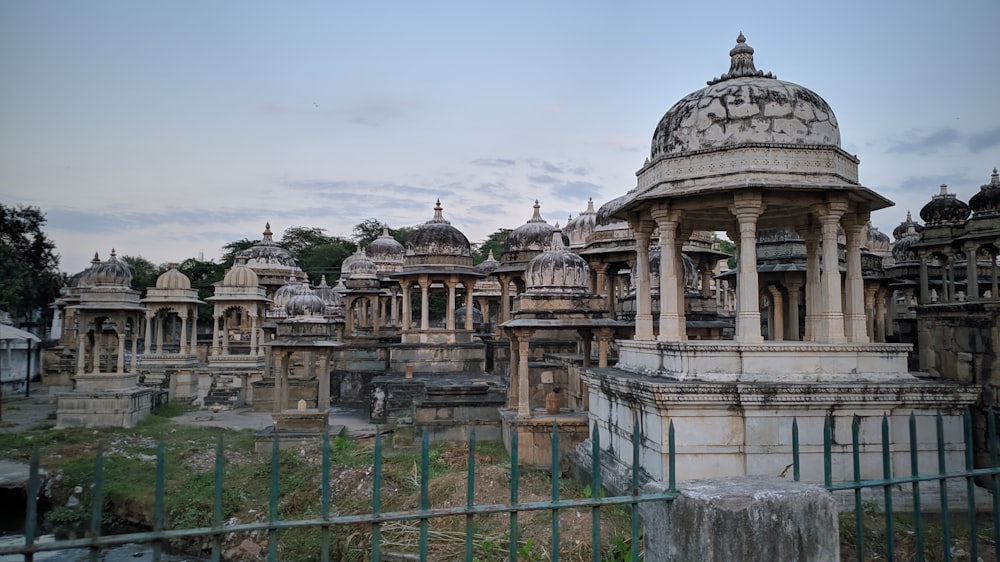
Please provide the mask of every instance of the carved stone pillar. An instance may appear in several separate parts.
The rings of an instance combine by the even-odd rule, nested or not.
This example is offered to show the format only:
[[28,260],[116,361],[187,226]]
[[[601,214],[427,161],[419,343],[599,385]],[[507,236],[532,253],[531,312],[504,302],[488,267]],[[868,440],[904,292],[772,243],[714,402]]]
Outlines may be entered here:
[[734,197],[734,202],[730,209],[737,219],[739,227],[739,236],[736,327],[735,340],[741,343],[754,343],[763,341],[760,329],[760,311],[756,248],[757,220],[765,208],[759,192],[738,192]]
[[511,311],[511,299],[510,290],[511,276],[508,274],[501,274],[498,276],[501,287],[500,310],[500,317],[498,320],[498,324],[505,322],[510,319]]
[[426,275],[420,277],[419,281],[421,289],[421,331],[425,332],[429,330],[429,296],[430,280],[429,280]]
[[[213,327],[212,356],[218,356],[220,353],[219,325],[220,319],[218,312],[213,315]],[[149,333],[147,331],[147,338],[149,337]]]
[[820,242],[820,233],[814,229],[809,229],[803,236],[806,243],[806,279],[805,302],[806,307],[805,324],[805,341],[817,341],[817,324],[822,310],[821,287],[821,274],[819,246]]
[[449,331],[455,331],[456,293],[456,287],[457,283],[454,278],[448,278],[445,282],[447,288],[446,319],[446,329]]
[[77,339],[77,356],[76,375],[84,375],[86,367],[85,365],[86,349],[86,335],[81,331],[78,332]]
[[154,353],[153,348],[152,333],[152,319],[156,312],[152,311],[147,311],[145,314],[145,328],[144,337],[145,351],[148,355]]
[[250,321],[251,336],[250,343],[250,355],[255,357],[258,353],[257,345],[258,343],[258,318],[256,314],[252,314],[249,319]]
[[772,304],[770,318],[771,323],[769,333],[771,340],[781,340],[785,339],[783,296],[780,289],[774,285],[768,285],[767,290],[770,295]]
[[518,418],[531,418],[529,375],[529,340],[531,333],[530,331],[522,331],[518,338],[519,372],[518,383]]
[[800,290],[803,285],[799,280],[785,282],[788,294],[787,298],[788,304],[785,325],[785,331],[786,339],[798,342],[801,338],[800,334],[799,321]]
[[928,263],[931,257],[930,253],[925,251],[920,251],[918,256],[919,258],[919,291],[920,289],[919,300],[919,304],[927,304],[931,302],[928,277]]
[[848,341],[855,342],[868,342],[870,332],[867,328],[865,309],[865,298],[862,274],[861,253],[861,237],[863,229],[868,220],[867,213],[846,215],[843,222],[846,238],[846,274],[844,292],[846,297],[845,324],[845,335]]
[[[465,291],[465,310],[464,325],[463,329],[470,332],[474,329],[474,305],[473,290],[475,282],[476,281],[467,279],[463,283],[463,287]],[[485,313],[483,314],[484,322],[488,322],[488,320]]]
[[[158,311],[155,316],[156,332],[156,354],[163,354],[164,352],[163,344],[164,340],[163,334],[167,323],[166,321],[166,317],[162,316]],[[163,311],[167,314],[170,312]]]
[[977,255],[979,246],[977,242],[970,241],[963,245],[963,249],[966,255],[966,295],[968,300],[979,300],[979,295],[978,278]]
[[187,330],[188,330],[187,322],[189,311],[185,308],[184,313],[181,317],[181,326],[178,352],[181,356],[187,354],[188,338]]
[[819,215],[821,225],[822,247],[822,274],[821,278],[823,307],[823,311],[817,326],[818,330],[817,341],[828,343],[843,343],[846,339],[845,335],[844,316],[842,308],[842,285],[839,267],[838,234],[840,219],[847,207],[846,200],[833,200],[823,207]]
[[636,281],[635,328],[635,340],[646,341],[653,340],[653,331],[651,293],[649,269],[649,243],[653,225],[652,221],[637,221],[634,223],[630,223],[635,234],[636,244],[636,256],[634,268]]
[[[877,315],[878,313],[876,309],[879,289],[877,285],[872,285],[865,288],[864,295],[866,322],[866,331],[870,341],[878,341],[876,335],[877,331],[877,327],[879,323]],[[855,342],[860,340],[851,340]]]
[[400,283],[402,291],[401,305],[402,311],[402,324],[401,328],[404,333],[412,329],[412,313],[411,306],[412,302],[411,289],[411,281],[403,279]]
[[659,229],[660,261],[660,286],[659,341],[682,341],[683,337],[684,310],[678,310],[678,304],[683,298],[682,286],[678,281],[683,279],[683,271],[680,266],[681,258],[678,248],[677,235],[681,212],[667,208],[655,208],[650,212]]
[[883,343],[887,340],[886,339],[887,325],[891,323],[891,319],[887,318],[887,313],[886,300],[892,298],[891,292],[880,288],[875,295],[875,305],[874,316],[875,320],[873,325],[874,331],[873,341]]

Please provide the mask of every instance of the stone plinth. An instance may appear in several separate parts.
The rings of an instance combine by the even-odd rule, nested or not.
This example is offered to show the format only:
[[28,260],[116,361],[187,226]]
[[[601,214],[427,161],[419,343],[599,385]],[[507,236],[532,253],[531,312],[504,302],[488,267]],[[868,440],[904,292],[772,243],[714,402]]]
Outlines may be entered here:
[[407,365],[412,365],[416,373],[439,373],[480,372],[484,369],[486,356],[485,345],[481,343],[420,343],[402,343],[389,346],[389,371],[401,373],[406,370]]
[[[777,478],[745,477],[685,482],[679,486],[680,496],[672,501],[642,502],[639,508],[645,527],[645,550],[647,562],[698,560],[706,562],[806,560],[818,562],[835,562],[840,560],[838,515],[833,496],[821,487]],[[660,493],[668,490],[661,482],[645,485],[643,493]]]
[[681,381],[742,382],[809,382],[866,381],[875,382],[916,380],[907,370],[907,359],[911,346],[907,344],[868,343],[850,344],[831,344],[773,341],[758,344],[712,341],[668,342],[624,340],[617,342],[619,346],[618,369]]
[[328,422],[329,416],[329,412],[312,409],[303,411],[288,411],[272,414],[275,423],[274,428],[280,433],[286,431],[310,431],[321,432]]
[[106,390],[79,390],[56,394],[57,404],[57,427],[133,427],[151,412],[154,391],[151,388],[134,387]]
[[[547,414],[541,409],[533,417],[524,419],[518,418],[516,410],[502,409],[500,413],[503,425],[503,439],[506,449],[510,453],[512,436],[516,433],[518,437],[518,464],[542,469],[549,469],[552,465],[552,439],[553,425],[557,424],[559,439],[559,455],[561,459],[572,453],[578,445],[584,442],[589,435],[589,424],[587,412],[552,414]],[[563,467],[563,460],[559,461]]]

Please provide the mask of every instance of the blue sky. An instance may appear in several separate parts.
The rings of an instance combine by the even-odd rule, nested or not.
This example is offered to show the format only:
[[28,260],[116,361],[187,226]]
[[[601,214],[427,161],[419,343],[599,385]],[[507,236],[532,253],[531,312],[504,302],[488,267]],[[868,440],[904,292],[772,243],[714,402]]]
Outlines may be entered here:
[[290,225],[315,226],[341,236],[369,216],[399,227],[425,222],[440,196],[446,217],[476,242],[501,227],[514,228],[530,218],[533,199],[541,200],[543,218],[561,222],[585,209],[588,196],[598,205],[633,188],[656,124],[673,103],[728,69],[728,52],[741,30],[755,49],[756,67],[814,90],[832,105],[840,124],[843,149],[859,156],[861,182],[897,203],[872,219],[887,234],[912,210],[915,216],[943,182],[966,201],[1000,164],[1000,73],[997,69],[1000,5],[996,0],[943,2],[804,2],[712,3],[559,1],[469,2],[42,1],[0,2],[0,202],[41,206],[67,272],[83,269],[95,251],[143,256],[158,263],[200,255],[214,259],[225,242],[259,236],[267,220],[278,234]]

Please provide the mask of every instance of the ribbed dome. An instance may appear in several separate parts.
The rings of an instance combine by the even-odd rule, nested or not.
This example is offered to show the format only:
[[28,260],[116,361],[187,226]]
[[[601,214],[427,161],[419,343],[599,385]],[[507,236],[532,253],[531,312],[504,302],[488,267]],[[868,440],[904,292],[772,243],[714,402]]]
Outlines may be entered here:
[[344,283],[344,279],[342,276],[338,281],[337,285],[334,286],[331,290],[336,294],[338,299],[341,300],[343,296],[348,290]]
[[342,306],[340,295],[332,288],[328,286],[325,275],[322,275],[320,283],[313,291],[327,306],[334,307]]
[[384,228],[381,236],[370,243],[366,249],[367,256],[378,266],[380,271],[387,270],[397,271],[403,266],[406,248],[388,233],[388,229]]
[[805,145],[840,147],[839,127],[830,106],[817,94],[797,84],[778,80],[769,73],[756,70],[753,60],[753,49],[745,43],[745,38],[740,34],[735,47],[730,51],[731,65],[729,72],[710,82],[708,87],[697,91],[680,100],[661,119],[654,133],[651,145],[650,160],[694,151],[727,148],[751,144]]
[[910,211],[907,211],[906,220],[901,223],[893,230],[893,238],[896,240],[900,240],[903,236],[907,234],[908,230],[912,227],[916,233],[920,233],[923,229],[923,225],[913,220]]
[[289,251],[277,245],[273,240],[273,235],[268,222],[263,233],[263,239],[257,244],[247,249],[240,251],[237,255],[247,258],[247,265],[252,266],[281,266],[298,269],[298,262]]
[[471,267],[471,251],[470,244],[466,236],[444,219],[440,200],[438,200],[434,209],[435,213],[433,218],[415,229],[409,236],[406,247],[405,262],[407,266],[430,265],[457,265]]
[[97,252],[96,251],[89,267],[79,272],[71,277],[68,286],[74,288],[79,288],[92,287],[93,283],[91,277],[95,267],[101,264],[101,261]]
[[[909,212],[906,221],[894,230],[894,234],[896,240],[891,247],[891,253],[896,263],[917,261],[918,257],[916,253],[910,248],[920,240],[920,235],[917,229],[920,225],[912,221]],[[899,230],[903,227],[906,227],[901,231]]]
[[295,278],[295,276],[290,276],[287,283],[276,290],[272,298],[274,308],[285,307],[290,300],[299,292],[302,282]]
[[493,250],[491,249],[486,260],[475,266],[475,272],[487,275],[491,274],[500,266],[500,262],[497,261],[494,256]]
[[109,259],[95,264],[91,267],[88,279],[90,285],[129,286],[132,279],[132,273],[129,267],[125,262],[118,260],[115,249],[112,249]]
[[[548,224],[540,215],[540,203],[535,199],[533,215],[527,222],[510,232],[504,243],[505,262],[508,254],[516,260],[516,254],[524,251],[537,252],[543,251],[550,246],[552,238],[552,232],[556,230],[554,226]],[[564,244],[569,245],[569,238],[563,237]]]
[[157,278],[155,286],[159,289],[191,289],[190,279],[184,274],[178,270],[178,263],[171,263],[168,265],[169,269]]
[[526,290],[530,292],[589,293],[590,268],[584,259],[566,248],[561,231],[555,229],[551,235],[551,245],[547,250],[534,258],[528,263],[525,274]]
[[238,256],[234,265],[231,269],[226,272],[222,284],[230,287],[259,287],[259,279],[256,273],[247,266],[247,259],[242,256]]
[[990,183],[981,186],[980,191],[971,197],[969,201],[969,206],[971,209],[974,217],[994,216],[1000,214],[1000,175],[998,175],[998,170],[994,167]]
[[343,261],[341,272],[348,279],[371,279],[376,277],[377,273],[377,267],[374,261],[367,256],[366,251],[362,249],[359,249],[351,256]]
[[969,216],[971,212],[969,205],[958,199],[954,193],[948,193],[946,184],[941,184],[940,193],[933,196],[931,201],[926,204],[920,211],[920,216],[927,226],[934,226],[946,223],[959,222],[965,221]]
[[286,312],[288,316],[322,316],[326,310],[326,305],[309,287],[308,283],[301,283],[297,292],[286,304]]
[[564,233],[569,240],[570,245],[574,247],[583,246],[596,227],[596,212],[594,209],[592,198],[589,198],[586,211],[580,213],[576,219],[569,221],[564,229]]

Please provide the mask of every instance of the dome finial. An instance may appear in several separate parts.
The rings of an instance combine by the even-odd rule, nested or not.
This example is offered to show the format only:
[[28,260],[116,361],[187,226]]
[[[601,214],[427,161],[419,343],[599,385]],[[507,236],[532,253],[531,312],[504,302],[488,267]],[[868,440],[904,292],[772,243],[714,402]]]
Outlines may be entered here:
[[721,76],[708,82],[708,85],[713,85],[723,81],[736,78],[753,77],[776,78],[770,73],[765,73],[756,69],[753,60],[754,49],[746,44],[746,39],[741,30],[738,36],[736,46],[730,50],[731,63],[729,71]]
[[263,238],[260,244],[267,245],[273,245],[273,234],[269,222],[266,222],[265,229],[262,234]]
[[99,253],[96,250],[94,256],[94,257],[91,263],[94,264],[100,263]]
[[443,208],[441,204],[440,198],[438,198],[434,209],[435,212],[434,217],[427,223],[434,223],[451,224],[443,216]]
[[526,222],[533,223],[541,222],[543,223],[547,222],[540,215],[540,206],[539,201],[535,198],[533,209],[533,216]]
[[112,248],[110,255],[111,258],[116,258],[117,256],[115,248]]
[[998,174],[998,169],[994,168],[992,172],[990,184],[992,186],[1000,186],[1000,174]]

